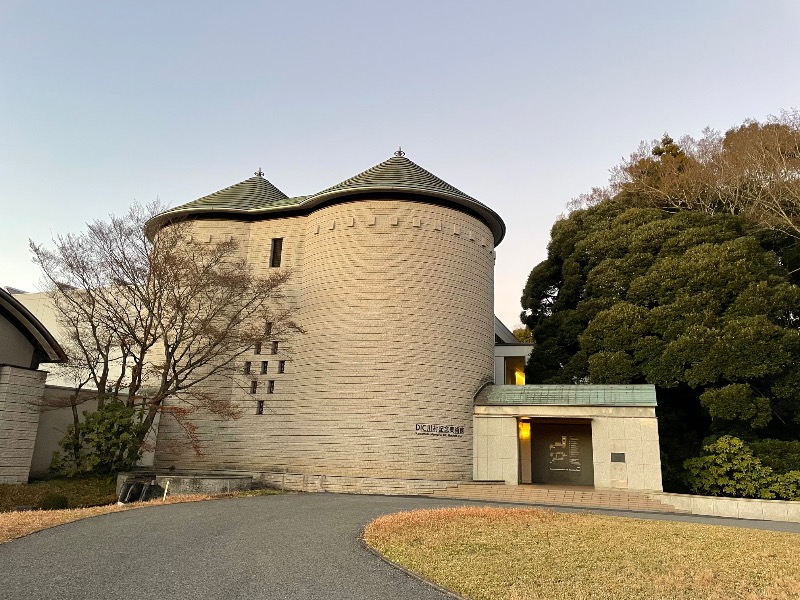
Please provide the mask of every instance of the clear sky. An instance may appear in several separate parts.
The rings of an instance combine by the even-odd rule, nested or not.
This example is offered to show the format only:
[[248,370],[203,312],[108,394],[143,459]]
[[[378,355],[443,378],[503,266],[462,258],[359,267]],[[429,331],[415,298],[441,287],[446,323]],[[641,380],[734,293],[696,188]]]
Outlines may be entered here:
[[154,2],[0,0],[0,284],[35,291],[40,277],[27,252],[28,239],[47,243],[55,233],[79,232],[90,219],[124,212],[132,201],[162,200],[173,207],[245,179],[261,166],[269,180],[290,196],[314,193],[387,159],[400,144],[410,159],[499,212],[509,229],[497,251],[496,312],[510,327],[518,323],[521,290],[532,267],[545,258],[550,228],[570,198],[606,182],[608,170],[640,143],[663,135],[698,135],[706,125],[723,131],[749,117],[759,119],[800,104],[800,2],[791,0],[724,0],[520,2],[455,0]]

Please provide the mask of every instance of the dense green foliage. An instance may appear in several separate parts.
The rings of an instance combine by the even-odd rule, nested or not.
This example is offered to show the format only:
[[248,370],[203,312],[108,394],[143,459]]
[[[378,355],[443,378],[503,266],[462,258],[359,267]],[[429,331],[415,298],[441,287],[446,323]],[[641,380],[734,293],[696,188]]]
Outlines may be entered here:
[[[584,207],[553,225],[547,259],[532,269],[522,296],[523,322],[532,332],[536,345],[525,370],[528,383],[651,383],[657,386],[665,487],[679,492],[685,485],[684,460],[699,455],[704,438],[729,434],[746,439],[778,474],[793,470],[800,462],[800,442],[781,442],[800,439],[800,289],[797,284],[800,264],[797,240],[779,228],[766,228],[752,217],[755,204],[743,212],[725,199],[772,178],[759,172],[751,182],[743,169],[739,188],[720,186],[700,177],[697,154],[689,156],[667,135],[651,154],[625,165],[625,177],[612,196],[584,198]],[[692,205],[681,201],[692,194],[706,200]],[[787,460],[776,460],[777,443],[784,454],[790,450]],[[682,196],[672,197],[679,180]]]
[[530,311],[524,317],[538,342],[527,368],[528,381],[546,383],[652,383],[662,388],[690,387],[720,429],[763,429],[772,423],[800,423],[800,403],[796,391],[800,376],[800,366],[795,359],[800,349],[797,317],[800,313],[800,288],[791,283],[778,255],[762,246],[758,238],[747,234],[741,218],[689,212],[671,214],[654,209],[628,208],[623,203],[606,203],[575,213],[554,226],[548,259],[533,269],[524,293],[522,306]]
[[533,343],[533,339],[532,332],[526,327],[518,327],[520,328],[515,328],[512,332],[516,339],[521,343]]
[[731,436],[724,436],[704,447],[702,456],[686,460],[687,480],[693,492],[704,495],[770,499],[800,500],[800,471],[790,471],[784,474],[776,473],[754,456],[752,451],[741,439]]
[[141,440],[145,432],[145,426],[134,418],[134,408],[121,402],[116,401],[107,403],[93,412],[83,412],[84,420],[76,425],[71,425],[65,437],[58,443],[63,452],[54,454],[51,469],[60,474],[71,475],[82,473],[108,474],[126,470],[134,467],[141,454]]
[[800,441],[788,441],[771,439],[749,441],[748,444],[752,450],[755,456],[759,458],[764,465],[770,467],[777,473],[786,473],[790,471],[800,471]]

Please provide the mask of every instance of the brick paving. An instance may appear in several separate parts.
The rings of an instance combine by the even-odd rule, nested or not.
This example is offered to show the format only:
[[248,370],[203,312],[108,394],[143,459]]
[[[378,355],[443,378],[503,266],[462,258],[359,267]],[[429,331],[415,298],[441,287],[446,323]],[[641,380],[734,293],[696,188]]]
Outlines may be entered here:
[[508,485],[500,483],[465,483],[435,491],[430,495],[437,498],[444,498],[543,505],[565,506],[583,508],[595,508],[666,513],[689,514],[642,493],[614,490],[597,490],[586,487],[526,485]]

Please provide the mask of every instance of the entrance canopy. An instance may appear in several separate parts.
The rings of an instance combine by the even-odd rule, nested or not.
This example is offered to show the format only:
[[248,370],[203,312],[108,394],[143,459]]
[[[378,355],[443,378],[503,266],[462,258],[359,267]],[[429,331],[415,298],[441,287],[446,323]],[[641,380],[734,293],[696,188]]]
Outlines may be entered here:
[[645,490],[660,491],[662,487],[655,387],[651,385],[493,385],[481,390],[474,401],[474,460],[473,479],[478,480],[504,480],[507,484],[534,483],[586,485],[599,489]]
[[557,405],[564,406],[653,407],[657,406],[655,387],[651,385],[526,385],[522,386],[510,385],[486,386],[478,395],[474,405],[496,406],[552,406]]

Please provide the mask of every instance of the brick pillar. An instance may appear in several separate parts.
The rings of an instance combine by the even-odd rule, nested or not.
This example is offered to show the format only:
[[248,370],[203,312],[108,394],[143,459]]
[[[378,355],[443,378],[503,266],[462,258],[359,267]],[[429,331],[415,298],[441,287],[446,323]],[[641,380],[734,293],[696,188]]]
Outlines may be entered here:
[[0,365],[0,483],[26,483],[29,475],[36,437],[39,417],[39,404],[42,400],[47,372]]

